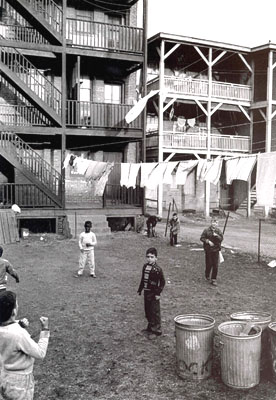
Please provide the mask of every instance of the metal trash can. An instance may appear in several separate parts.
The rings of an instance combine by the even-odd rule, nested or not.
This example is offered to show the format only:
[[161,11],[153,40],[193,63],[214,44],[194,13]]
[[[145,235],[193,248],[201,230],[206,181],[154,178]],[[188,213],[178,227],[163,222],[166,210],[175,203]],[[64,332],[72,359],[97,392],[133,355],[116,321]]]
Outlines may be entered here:
[[197,380],[208,378],[211,374],[213,351],[213,344],[215,320],[209,316],[198,314],[190,314],[186,315],[179,315],[174,318],[175,324],[176,348],[177,371],[178,375],[182,378]]
[[245,311],[241,312],[237,312],[230,315],[231,320],[240,321],[251,322],[261,327],[262,331],[261,340],[261,367],[260,365],[262,376],[266,376],[269,362],[268,335],[267,327],[271,321],[272,317],[270,313],[266,312],[258,311],[259,312],[251,311]]
[[248,323],[241,321],[231,321],[222,323],[218,327],[218,331],[220,336],[221,356],[221,376],[223,383],[230,387],[242,389],[252,388],[260,382],[260,368],[261,346],[261,335],[262,331],[259,326],[254,326],[249,335],[243,336],[239,336],[247,324]]
[[276,383],[276,322],[272,322],[268,325],[267,329],[268,335],[268,373],[271,380],[275,383]]

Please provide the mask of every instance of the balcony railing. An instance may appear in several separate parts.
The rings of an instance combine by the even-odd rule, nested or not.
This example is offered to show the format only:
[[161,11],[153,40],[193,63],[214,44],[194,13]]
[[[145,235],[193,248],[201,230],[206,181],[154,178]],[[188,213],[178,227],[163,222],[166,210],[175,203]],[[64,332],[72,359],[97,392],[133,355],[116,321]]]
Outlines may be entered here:
[[35,107],[27,105],[16,105],[0,104],[0,124],[8,126],[50,126],[51,122],[37,109]]
[[25,42],[29,43],[44,44],[48,44],[49,42],[35,29],[31,27],[29,27],[18,25],[14,25],[0,24],[0,36],[7,40]]
[[67,19],[66,35],[67,43],[73,46],[88,47],[121,51],[125,52],[142,53],[143,49],[143,30],[139,28],[120,25],[73,19]]
[[34,184],[23,184],[8,183],[4,184],[0,184],[0,207],[6,207],[10,208],[14,203],[21,207],[26,208],[46,207],[53,208],[56,206],[49,196],[48,196]]
[[62,8],[61,8],[52,0],[25,0],[31,7],[34,11],[38,13],[52,26],[54,30],[61,34],[62,31],[62,25],[63,13]]
[[[189,133],[180,134],[170,133],[164,132],[163,139],[163,148],[177,149],[182,150],[194,149],[207,151],[207,135],[194,133],[189,134]],[[211,134],[211,142],[210,146],[212,151],[233,152],[238,152],[249,153],[250,149],[250,138],[246,136],[235,136],[225,135]],[[147,137],[146,142],[147,147],[158,147],[158,136],[152,134]]]
[[128,125],[125,120],[125,116],[132,107],[131,105],[87,102],[74,100],[67,100],[67,126],[76,127],[99,128],[116,128],[120,129],[125,128],[138,129],[142,129],[142,121],[141,116],[135,119],[132,123]]
[[137,186],[136,188],[129,188],[123,187],[118,184],[107,184],[105,188],[103,199],[103,207],[110,206],[126,205],[133,206],[141,206],[142,204],[143,193],[143,189]]
[[[207,80],[196,79],[192,78],[181,78],[170,76],[164,76],[164,85],[166,90],[173,94],[179,95],[198,96],[207,97],[209,92],[209,84]],[[222,82],[218,82],[212,81],[212,97],[230,100],[251,102],[252,97],[252,90],[251,86],[229,83]],[[148,90],[152,90],[159,89],[159,77],[148,82]]]

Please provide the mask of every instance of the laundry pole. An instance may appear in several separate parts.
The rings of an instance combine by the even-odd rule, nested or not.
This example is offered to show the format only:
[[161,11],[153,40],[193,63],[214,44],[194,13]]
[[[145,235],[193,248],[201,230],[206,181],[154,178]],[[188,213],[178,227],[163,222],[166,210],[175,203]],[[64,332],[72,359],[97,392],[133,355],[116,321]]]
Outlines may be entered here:
[[[211,101],[212,95],[212,48],[209,48],[208,65],[208,92],[207,113],[207,152],[206,156],[207,160],[211,158],[211,127],[212,105]],[[210,181],[206,180],[205,183],[205,217],[209,217],[210,215]]]
[[[164,91],[164,56],[165,44],[164,40],[161,40],[160,49],[159,77],[159,87],[158,110],[159,108],[158,117],[158,163],[163,162],[163,113]],[[157,193],[157,213],[162,219],[163,209],[163,185],[162,181],[158,184]]]

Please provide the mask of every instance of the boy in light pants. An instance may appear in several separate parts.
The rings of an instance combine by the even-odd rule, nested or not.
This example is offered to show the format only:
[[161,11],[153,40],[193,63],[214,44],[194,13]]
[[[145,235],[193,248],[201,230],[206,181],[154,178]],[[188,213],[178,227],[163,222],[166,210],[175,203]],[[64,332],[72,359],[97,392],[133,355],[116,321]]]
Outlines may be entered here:
[[79,277],[83,275],[83,271],[87,263],[90,273],[90,277],[96,278],[95,271],[94,247],[97,243],[96,235],[91,231],[92,225],[92,221],[86,221],[84,225],[85,231],[80,234],[79,239],[80,256],[79,259],[79,268],[77,273],[74,277]]

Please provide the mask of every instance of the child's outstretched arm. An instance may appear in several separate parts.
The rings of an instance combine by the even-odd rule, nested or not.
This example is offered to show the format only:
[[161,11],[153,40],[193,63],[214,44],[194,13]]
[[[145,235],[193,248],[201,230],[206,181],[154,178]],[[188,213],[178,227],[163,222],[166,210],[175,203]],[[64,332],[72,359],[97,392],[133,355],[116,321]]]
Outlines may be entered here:
[[35,342],[30,336],[28,332],[24,330],[21,331],[24,332],[20,338],[18,345],[21,351],[27,355],[37,359],[44,359],[47,351],[50,334],[49,327],[48,318],[44,317],[41,317],[40,320],[42,328],[41,333],[40,331],[39,341]]
[[19,282],[19,277],[17,273],[10,263],[8,262],[7,261],[6,268],[6,272],[10,274],[16,281],[18,284]]

